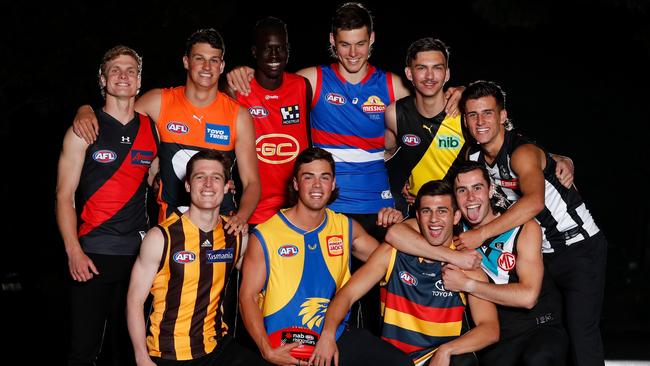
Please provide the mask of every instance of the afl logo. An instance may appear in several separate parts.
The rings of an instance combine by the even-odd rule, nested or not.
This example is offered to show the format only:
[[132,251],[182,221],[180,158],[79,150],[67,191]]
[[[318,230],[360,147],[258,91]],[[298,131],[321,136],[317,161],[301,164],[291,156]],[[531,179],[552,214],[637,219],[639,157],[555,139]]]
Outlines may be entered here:
[[287,244],[285,245],[284,245],[278,249],[278,254],[282,257],[292,257],[298,254],[299,251],[296,245]]
[[286,134],[274,133],[273,134],[261,135],[256,141],[256,151],[258,159],[263,162],[270,164],[281,164],[289,162],[296,158],[300,151],[300,146],[298,141],[292,136]]
[[92,157],[96,162],[101,163],[105,163],[103,164],[114,162],[117,158],[117,154],[114,152],[110,150],[100,150],[93,153]]
[[507,252],[503,252],[499,257],[497,261],[498,267],[504,271],[508,271],[512,270],[515,266],[516,262],[515,256],[511,253]]
[[180,134],[185,134],[189,132],[189,127],[186,125],[180,122],[169,122],[166,127],[169,132]]
[[269,114],[268,110],[262,106],[253,106],[248,109],[249,114],[253,117],[256,118],[260,118],[267,117]]
[[187,251],[182,251],[174,253],[173,258],[174,261],[180,264],[185,264],[193,262],[196,258],[196,256],[193,252]]
[[407,134],[402,137],[402,139],[403,143],[408,146],[416,146],[420,144],[421,140],[419,136],[412,134]]
[[328,93],[326,96],[326,101],[331,104],[338,105],[342,105],[346,104],[346,100],[345,97],[339,94],[335,93]]
[[409,286],[417,286],[418,282],[418,280],[412,275],[409,272],[405,271],[400,271],[399,273],[399,277],[402,282]]

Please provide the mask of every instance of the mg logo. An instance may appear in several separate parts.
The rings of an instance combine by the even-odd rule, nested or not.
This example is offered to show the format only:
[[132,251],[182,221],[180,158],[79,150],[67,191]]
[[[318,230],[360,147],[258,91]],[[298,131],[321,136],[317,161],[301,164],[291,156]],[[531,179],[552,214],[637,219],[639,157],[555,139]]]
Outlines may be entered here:
[[291,161],[295,159],[300,151],[300,146],[298,141],[292,136],[285,134],[275,133],[260,136],[256,141],[256,150],[258,159],[263,162],[270,164],[283,164]]
[[515,267],[516,261],[516,260],[515,256],[511,253],[507,252],[503,252],[499,257],[497,261],[498,267],[505,271],[509,271],[511,270]]

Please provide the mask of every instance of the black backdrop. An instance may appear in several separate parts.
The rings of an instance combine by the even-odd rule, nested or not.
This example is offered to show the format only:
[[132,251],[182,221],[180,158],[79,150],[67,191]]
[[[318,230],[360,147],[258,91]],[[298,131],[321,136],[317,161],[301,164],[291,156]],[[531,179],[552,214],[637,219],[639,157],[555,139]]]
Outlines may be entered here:
[[[603,330],[608,358],[650,358],[646,345],[650,339],[649,322],[643,311],[649,304],[650,224],[648,213],[646,140],[650,50],[650,4],[642,0],[551,1],[528,4],[507,0],[476,0],[464,2],[400,1],[389,6],[367,2],[375,17],[376,42],[370,62],[402,76],[406,49],[413,40],[429,35],[443,39],[451,48],[451,85],[463,85],[480,78],[499,82],[508,94],[508,111],[517,126],[553,152],[572,157],[576,166],[576,184],[610,243]],[[38,4],[22,1],[0,8],[0,122],[4,177],[0,186],[5,208],[3,250],[6,256],[0,263],[3,287],[0,320],[16,331],[17,350],[31,350],[34,343],[58,362],[63,355],[66,317],[65,293],[66,259],[53,217],[57,159],[63,134],[81,103],[101,104],[95,76],[103,51],[119,43],[134,47],[144,58],[143,89],[184,84],[185,76],[181,61],[186,37],[197,28],[214,27],[221,31],[226,42],[226,69],[250,62],[250,31],[258,18],[271,14],[288,22],[291,47],[290,70],[328,62],[329,17],[339,3],[268,4],[262,6],[242,1],[219,1],[184,4],[120,2]]]

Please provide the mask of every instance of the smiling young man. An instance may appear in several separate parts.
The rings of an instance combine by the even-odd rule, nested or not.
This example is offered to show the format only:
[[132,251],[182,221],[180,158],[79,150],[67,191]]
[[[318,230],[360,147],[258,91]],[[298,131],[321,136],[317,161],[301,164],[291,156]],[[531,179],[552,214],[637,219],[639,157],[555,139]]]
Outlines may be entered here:
[[[416,365],[479,365],[473,353],[497,341],[499,337],[498,321],[494,304],[471,295],[467,299],[464,293],[450,291],[442,279],[445,264],[401,252],[384,243],[373,254],[366,264],[361,267],[337,294],[328,309],[322,334],[311,359],[315,365],[329,365],[332,358],[337,365],[340,347],[334,340],[335,329],[344,318],[352,303],[378,282],[382,282],[382,295],[383,315],[382,338],[407,354]],[[461,215],[456,204],[451,186],[441,181],[431,181],[421,186],[415,202],[417,222],[423,237],[429,245],[453,248],[453,227],[459,222]],[[370,357],[376,350],[371,344],[359,342],[357,346],[358,358]],[[468,302],[475,327],[469,331],[465,309]],[[485,281],[485,276],[480,270],[468,271],[469,276],[479,281]]]
[[[479,357],[481,364],[498,366],[535,365],[559,366],[565,364],[568,345],[568,338],[562,324],[562,298],[549,275],[545,274],[541,249],[542,234],[538,223],[532,219],[525,223],[487,240],[476,250],[482,255],[482,269],[489,277],[490,283],[477,282],[453,267],[443,271],[443,279],[447,289],[457,291],[463,291],[497,304],[500,327],[500,341],[481,352]],[[483,164],[469,161],[460,166],[454,180],[454,192],[463,218],[470,228],[477,228],[488,224],[500,215],[491,202],[494,191],[488,172]]]
[[[243,265],[243,279],[239,300],[245,326],[265,359],[274,364],[306,364],[321,331],[324,314],[334,294],[347,282],[351,275],[350,260],[353,255],[364,262],[378,245],[377,241],[371,236],[355,221],[326,207],[336,193],[335,164],[331,154],[321,148],[308,148],[297,157],[294,168],[292,187],[296,197],[296,205],[279,212],[270,219],[256,227],[250,239],[248,252]],[[344,357],[354,358],[354,341],[361,339],[377,339],[362,329],[347,329],[344,321],[336,331],[336,337],[342,344],[349,345]],[[401,220],[401,215],[396,209],[388,208],[381,211],[376,221],[387,225]],[[384,352],[378,342],[376,363],[400,355],[388,349]]]

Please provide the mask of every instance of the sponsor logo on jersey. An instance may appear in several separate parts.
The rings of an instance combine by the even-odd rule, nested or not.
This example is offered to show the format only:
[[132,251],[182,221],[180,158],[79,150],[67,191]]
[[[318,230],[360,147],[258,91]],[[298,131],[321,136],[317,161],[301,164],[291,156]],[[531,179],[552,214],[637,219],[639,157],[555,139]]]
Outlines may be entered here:
[[206,124],[205,131],[205,142],[221,145],[230,145],[230,127],[225,125],[211,124]]
[[185,264],[193,262],[196,258],[196,254],[190,251],[180,251],[175,253],[174,253],[172,259],[176,262],[180,264]]
[[332,235],[326,237],[327,247],[329,257],[330,256],[339,256],[343,255],[344,243],[342,235]]
[[280,110],[282,118],[282,124],[285,125],[298,124],[300,121],[300,111],[298,105],[291,106],[281,106]]
[[298,141],[291,135],[276,133],[263,135],[256,139],[256,151],[258,159],[263,162],[270,164],[283,164],[294,160],[300,152],[300,146]]
[[137,150],[132,150],[131,153],[131,164],[138,165],[147,165],[147,166],[151,165],[154,155],[153,151]]
[[206,239],[205,241],[201,243],[201,247],[212,247],[212,244],[209,239]]
[[509,180],[495,178],[494,180],[496,185],[500,186],[501,187],[515,190],[520,188],[519,187],[518,178],[514,178]]
[[166,127],[168,131],[173,133],[180,134],[185,134],[189,132],[189,127],[185,124],[181,122],[172,121],[168,123]]
[[336,105],[342,105],[346,104],[346,100],[345,97],[339,94],[335,93],[328,93],[326,96],[326,101],[331,104]]
[[275,99],[275,100],[279,99],[279,96],[277,95],[265,95],[265,100]]
[[410,146],[418,146],[421,142],[421,140],[419,136],[412,134],[407,134],[403,136],[402,137],[402,141],[405,145]]
[[233,261],[234,257],[234,248],[224,248],[226,249],[210,250],[206,250],[206,257],[207,263],[231,262]]
[[287,244],[282,246],[278,249],[278,254],[282,257],[292,257],[298,254],[299,250],[297,246],[291,244]]
[[448,297],[453,295],[453,293],[445,289],[442,280],[437,280],[434,284],[437,290],[432,290],[432,295],[438,297]]
[[121,136],[121,143],[124,144],[131,144],[131,141],[130,136]]
[[99,163],[103,163],[105,164],[110,163],[116,160],[118,155],[114,152],[110,150],[99,150],[92,154],[93,161],[94,160]]
[[384,199],[389,199],[393,198],[392,194],[390,190],[385,190],[381,192],[381,198]]
[[267,117],[269,114],[268,110],[262,106],[253,106],[247,109],[250,115],[254,118],[260,118]]
[[416,278],[408,272],[406,271],[400,271],[399,273],[399,277],[402,282],[409,286],[417,286],[418,282],[417,278]]
[[384,113],[386,108],[386,106],[383,102],[378,96],[372,95],[362,104],[362,109],[364,113]]
[[505,271],[509,271],[513,269],[514,268],[516,263],[516,259],[514,255],[511,253],[507,252],[503,252],[499,257],[497,260],[497,265],[498,263],[499,268]]
[[443,149],[460,149],[461,142],[459,136],[440,135],[438,137],[437,135],[438,143],[438,148]]

